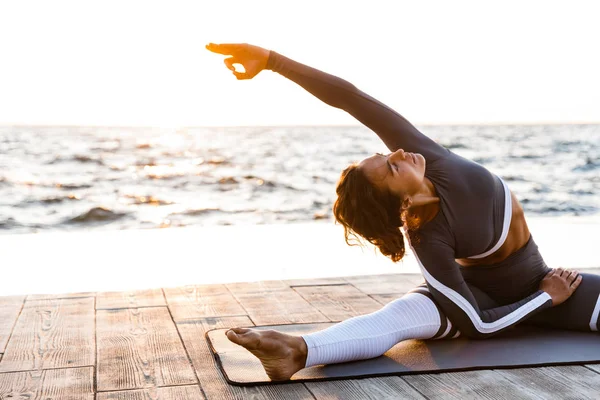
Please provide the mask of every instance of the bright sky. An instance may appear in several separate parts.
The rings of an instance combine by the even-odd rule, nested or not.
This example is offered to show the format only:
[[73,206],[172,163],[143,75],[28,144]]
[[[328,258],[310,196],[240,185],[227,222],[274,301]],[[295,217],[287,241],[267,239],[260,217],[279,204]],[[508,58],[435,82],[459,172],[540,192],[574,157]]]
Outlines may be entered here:
[[0,124],[134,125],[159,126],[322,124],[351,124],[356,122],[343,112],[327,106],[282,77],[266,70],[251,81],[238,82],[222,64],[223,57],[204,50],[207,42],[247,42],[265,47],[346,79],[405,115],[415,123],[600,122],[600,23],[600,1],[509,0],[492,2],[457,0],[448,1],[310,0],[295,2],[277,0],[113,1],[0,1]]

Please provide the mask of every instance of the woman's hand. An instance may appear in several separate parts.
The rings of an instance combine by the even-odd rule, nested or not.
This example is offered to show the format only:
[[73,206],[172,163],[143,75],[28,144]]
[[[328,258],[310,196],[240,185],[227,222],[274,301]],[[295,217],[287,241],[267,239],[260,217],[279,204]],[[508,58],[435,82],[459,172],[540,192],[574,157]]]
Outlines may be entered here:
[[[269,50],[256,46],[248,44],[219,44],[209,43],[206,48],[215,53],[232,56],[224,60],[225,64],[239,80],[246,79],[250,79],[266,68],[269,55]],[[233,64],[241,64],[244,68],[246,72],[237,72]]]
[[539,289],[548,293],[552,299],[553,306],[557,306],[567,300],[575,291],[582,281],[582,276],[576,271],[571,271],[558,268],[550,271],[541,281]]

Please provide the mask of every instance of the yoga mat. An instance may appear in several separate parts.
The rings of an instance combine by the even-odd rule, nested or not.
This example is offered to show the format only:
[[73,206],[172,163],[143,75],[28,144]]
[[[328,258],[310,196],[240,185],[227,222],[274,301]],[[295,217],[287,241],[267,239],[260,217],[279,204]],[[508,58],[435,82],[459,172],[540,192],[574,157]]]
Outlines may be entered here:
[[[391,375],[400,375],[472,370],[578,364],[600,363],[600,335],[596,332],[589,333],[522,326],[486,340],[474,340],[463,338],[448,340],[408,340],[399,343],[383,355],[373,359],[306,368],[298,372],[291,378],[292,382],[312,381],[357,378]],[[271,383],[258,359],[243,348],[229,341],[225,335],[226,329],[217,329],[206,332],[206,337],[217,360],[228,382],[235,385],[254,385]],[[256,329],[272,329],[291,334],[299,335],[317,331],[332,325],[320,323],[252,327]]]

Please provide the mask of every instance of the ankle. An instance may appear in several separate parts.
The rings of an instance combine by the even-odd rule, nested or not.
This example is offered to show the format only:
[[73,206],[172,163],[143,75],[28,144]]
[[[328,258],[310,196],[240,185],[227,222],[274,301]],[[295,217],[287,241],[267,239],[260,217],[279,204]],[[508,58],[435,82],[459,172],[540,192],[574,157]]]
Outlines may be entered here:
[[296,336],[294,342],[294,358],[295,362],[303,368],[305,367],[308,353],[308,349],[307,345],[305,341],[301,336]]

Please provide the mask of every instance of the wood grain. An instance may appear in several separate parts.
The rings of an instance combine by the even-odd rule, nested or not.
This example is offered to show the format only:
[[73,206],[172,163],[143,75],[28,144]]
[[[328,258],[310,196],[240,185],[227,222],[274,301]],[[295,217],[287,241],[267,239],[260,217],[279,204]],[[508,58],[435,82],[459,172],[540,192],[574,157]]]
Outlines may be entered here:
[[367,314],[381,309],[382,305],[371,298],[351,285],[344,285],[320,286],[303,286],[294,288],[303,298],[320,311],[331,321],[341,321],[359,315]]
[[197,285],[174,288],[168,288],[164,289],[166,299],[175,321],[190,318],[200,318],[222,316],[235,316],[246,315],[246,311],[229,291],[225,285]]
[[322,278],[304,279],[300,279],[284,280],[283,282],[291,287],[300,286],[312,286],[319,285],[317,286],[332,285],[347,284],[346,278],[342,277],[333,277],[331,278]]
[[25,300],[25,296],[12,296],[8,297],[0,297],[0,353],[4,353],[5,348],[22,308]]
[[386,305],[392,301],[402,297],[402,296],[406,294],[407,293],[390,293],[386,294],[374,294],[369,296],[382,305]]
[[199,386],[195,385],[177,386],[143,389],[114,392],[106,392],[98,393],[96,400],[196,400],[205,399],[205,397],[202,393]]
[[13,400],[21,399],[60,400],[94,400],[93,381],[93,367],[84,367],[82,368],[72,368],[6,373],[0,373],[0,399]]
[[554,367],[530,368],[503,370],[497,370],[495,371],[510,381],[517,387],[525,387],[533,391],[540,396],[550,398],[558,393],[570,393],[572,397],[583,399],[598,399],[600,392],[600,374],[590,370],[582,366],[558,366]]
[[247,283],[241,283],[226,285],[229,289],[246,310],[249,316],[256,325],[284,324],[297,323],[326,322],[330,320],[305,300],[295,291],[282,281],[263,281],[265,282]]
[[371,295],[377,294],[400,293],[406,293],[424,281],[423,277],[419,274],[387,274],[383,275],[370,275],[351,277],[346,278],[347,282],[353,285],[364,293]]
[[517,386],[497,372],[489,370],[483,370],[481,371],[476,371],[403,376],[402,379],[408,383],[428,399],[437,399],[441,400],[454,399],[461,400],[474,399],[541,399],[534,391],[524,387]]
[[337,399],[342,400],[356,400],[369,399],[373,400],[388,399],[426,399],[420,393],[399,377],[379,377],[357,380],[347,380],[306,383],[307,388],[312,392],[316,399],[331,400]]
[[225,317],[221,318],[206,318],[194,320],[186,320],[176,322],[200,381],[200,385],[208,399],[284,399],[288,400],[303,399],[315,399],[303,384],[294,384],[263,386],[254,386],[244,387],[234,386],[227,383],[210,349],[204,334],[209,330],[214,329],[244,326],[252,326],[252,322],[246,317]]
[[141,290],[121,292],[101,292],[96,294],[96,310],[107,309],[132,308],[146,307],[166,306],[163,294],[161,289],[149,289],[147,290]]
[[189,362],[187,355],[171,317],[166,307],[149,307],[151,308],[104,310],[97,310],[97,352],[98,356],[97,387],[99,391],[116,391],[126,389],[139,389],[151,387],[193,384],[198,383]]
[[41,300],[64,299],[70,299],[90,297],[95,297],[96,293],[94,292],[76,292],[72,293],[52,294],[32,294],[27,297],[27,301]]
[[78,298],[76,299],[67,299],[27,301],[24,306],[5,351],[4,357],[0,363],[0,372],[34,370],[67,367],[90,366],[95,363],[94,344],[94,298]]
[[[157,291],[141,291],[133,293],[82,293],[30,296],[24,304],[24,297],[0,298],[0,399],[94,400],[94,364],[98,368],[98,400],[129,399],[203,399],[205,394],[208,399],[301,399],[424,398],[440,399],[519,398],[596,398],[600,384],[600,364],[506,370],[493,370],[332,381],[248,387],[231,386],[226,382],[208,346],[204,334],[209,329],[253,325],[252,320],[237,313],[241,310],[261,325],[301,322],[319,322],[345,318],[361,312],[361,307],[376,307],[371,299],[379,302],[377,309],[420,283],[420,275],[391,274],[358,277],[213,285],[166,289],[169,307],[153,305],[160,300]],[[94,332],[94,300],[97,307],[97,333]],[[179,319],[175,325],[168,310],[176,310]],[[96,365],[95,338],[96,334],[98,339],[98,359]],[[217,316],[234,312],[236,316]],[[362,299],[371,305],[365,306]]]

